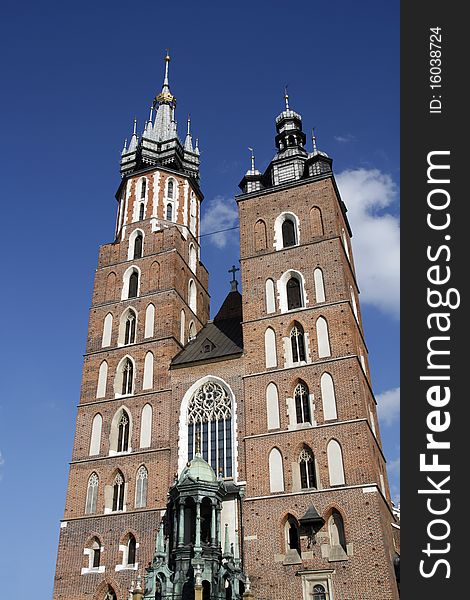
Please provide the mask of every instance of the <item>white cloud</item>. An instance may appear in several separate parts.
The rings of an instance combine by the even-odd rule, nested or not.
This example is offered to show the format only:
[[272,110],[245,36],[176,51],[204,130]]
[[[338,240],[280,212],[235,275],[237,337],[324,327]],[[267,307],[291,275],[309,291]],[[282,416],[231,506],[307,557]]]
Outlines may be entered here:
[[[206,203],[203,203],[203,213],[201,223],[201,229],[202,235],[234,227],[238,224],[238,208],[233,198],[228,199],[221,196],[217,196]],[[207,236],[207,240],[219,248],[224,248],[228,244],[236,243],[238,239],[238,229],[234,229],[230,231],[226,231]]]
[[399,418],[400,410],[400,387],[385,391],[376,397],[378,414],[381,422],[387,425],[392,425]]
[[397,198],[397,187],[390,175],[383,173],[377,169],[344,170],[336,178],[343,199],[348,209],[347,215],[353,232],[352,242],[354,250],[354,257],[361,294],[361,302],[373,305],[383,312],[396,318],[399,314],[399,270],[400,244],[399,218],[382,211],[391,205]]
[[334,138],[337,142],[342,143],[347,143],[355,140],[355,136],[351,134],[348,133],[348,134],[341,136],[343,135],[334,136]]

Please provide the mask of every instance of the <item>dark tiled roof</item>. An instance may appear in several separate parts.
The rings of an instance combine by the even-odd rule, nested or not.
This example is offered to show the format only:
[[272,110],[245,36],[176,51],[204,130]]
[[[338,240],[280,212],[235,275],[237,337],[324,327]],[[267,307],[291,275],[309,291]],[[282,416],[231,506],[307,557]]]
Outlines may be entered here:
[[242,303],[241,294],[237,291],[231,291],[227,296],[219,311],[213,321],[206,324],[193,341],[189,342],[186,346],[172,361],[172,366],[178,366],[200,361],[220,360],[221,358],[242,353],[243,349],[242,326]]

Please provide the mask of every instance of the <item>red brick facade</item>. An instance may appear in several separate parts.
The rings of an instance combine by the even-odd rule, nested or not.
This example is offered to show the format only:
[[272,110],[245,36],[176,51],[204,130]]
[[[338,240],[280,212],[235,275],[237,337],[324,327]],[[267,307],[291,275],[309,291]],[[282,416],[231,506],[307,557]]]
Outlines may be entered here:
[[[142,173],[124,180],[115,242],[101,247],[96,274],[65,512],[61,529],[53,600],[102,600],[110,584],[119,600],[127,600],[130,584],[152,559],[157,531],[166,504],[167,492],[178,469],[178,460],[181,402],[190,387],[205,376],[223,380],[236,398],[236,481],[245,491],[237,519],[243,567],[259,600],[312,598],[314,584],[324,585],[328,600],[396,600],[398,596],[393,569],[395,550],[392,528],[393,518],[373,395],[367,365],[367,351],[358,303],[355,312],[351,299],[351,289],[357,300],[358,292],[346,220],[332,175],[324,176],[239,196],[244,354],[171,368],[171,362],[188,341],[191,320],[199,332],[209,320],[208,273],[198,259],[194,273],[190,265],[190,244],[198,251],[198,219],[194,236],[190,229],[190,192],[201,198],[188,177],[163,168],[147,170],[146,204],[143,219],[137,218]],[[312,542],[301,531],[299,556],[289,561],[288,518],[301,519],[312,504],[325,523]],[[282,276],[291,269],[304,277],[304,306],[295,310],[281,309]],[[285,211],[298,217],[297,245],[277,250],[275,246],[276,219]],[[295,424],[292,409],[294,388],[300,380],[308,386],[313,414],[309,423]],[[123,453],[112,449],[112,422],[124,407],[129,418],[129,449]],[[293,364],[287,357],[293,321],[302,325],[307,343],[307,360]],[[298,477],[299,454],[306,444],[315,457],[316,487],[304,488]],[[331,486],[327,447],[332,439],[341,446],[345,484]],[[327,372],[334,382],[337,418],[325,420],[320,377]],[[282,457],[284,491],[271,492],[268,456],[275,447]],[[133,393],[123,395],[117,387],[116,371],[128,355],[134,363]],[[342,515],[345,543],[341,557],[333,556],[330,526],[333,510]],[[178,208],[172,222],[165,221],[164,190],[169,175],[177,182]],[[268,430],[266,387],[273,382],[278,389],[279,427]],[[137,317],[135,343],[123,345],[121,316],[131,306]],[[147,506],[135,508],[137,472],[143,464],[148,471]],[[125,483],[124,510],[111,510],[112,485],[119,468]],[[328,323],[330,355],[319,357],[316,323],[320,316]],[[265,332],[268,327],[275,331],[277,367],[265,368]],[[152,410],[151,443],[141,448],[142,410],[149,403]],[[86,514],[88,480],[94,472],[99,481],[94,514]],[[143,231],[143,256],[133,259],[128,240],[135,229]],[[131,266],[139,271],[138,297],[128,298],[126,274]],[[138,543],[134,565],[123,563],[123,548],[130,533]],[[102,419],[99,452],[90,456],[93,420],[98,413]],[[153,378],[151,388],[143,388],[145,356],[153,353]],[[101,570],[91,567],[88,551],[94,538],[99,540]],[[266,313],[266,279],[272,279],[275,286],[275,311]],[[322,270],[325,300],[317,303],[314,270]],[[98,376],[103,361],[107,363],[106,391],[97,398]],[[105,317],[113,315],[109,344],[103,347]],[[189,307],[189,280],[195,285],[195,311]],[[155,313],[153,327],[146,326],[146,312],[151,303]],[[184,311],[183,337],[180,319]]]

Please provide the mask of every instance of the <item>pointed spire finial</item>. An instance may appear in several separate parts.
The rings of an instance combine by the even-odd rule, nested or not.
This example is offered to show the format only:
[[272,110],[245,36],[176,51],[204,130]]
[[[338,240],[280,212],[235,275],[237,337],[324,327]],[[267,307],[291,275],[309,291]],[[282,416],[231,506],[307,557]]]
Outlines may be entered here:
[[191,119],[190,114],[188,114],[187,123],[187,135],[190,135],[190,127]]
[[288,91],[288,87],[286,84],[285,89],[284,98],[285,102],[285,106],[286,110],[289,110],[289,98]]
[[122,151],[121,155],[122,154],[125,154],[127,150],[127,139],[126,137]]
[[199,146],[199,142],[198,138],[196,138],[195,143],[195,148],[194,150],[196,154],[200,154]]
[[255,159],[254,152],[253,148],[249,147],[248,148],[251,153],[251,170],[253,174],[255,171]]
[[150,111],[149,120],[151,123],[153,120],[153,111],[154,107],[153,103],[150,107]]
[[228,272],[232,274],[231,287],[231,291],[237,291],[238,282],[237,281],[235,276],[236,272],[240,270],[239,268],[235,267],[235,265],[233,265],[231,269],[228,270]]
[[166,49],[165,64],[165,68],[164,85],[168,86],[169,84],[169,63],[170,61],[169,48]]
[[314,153],[317,152],[316,138],[315,133],[315,127],[313,127],[312,130],[312,141],[313,151]]
[[135,116],[134,118],[133,134],[134,135],[136,135],[137,120]]

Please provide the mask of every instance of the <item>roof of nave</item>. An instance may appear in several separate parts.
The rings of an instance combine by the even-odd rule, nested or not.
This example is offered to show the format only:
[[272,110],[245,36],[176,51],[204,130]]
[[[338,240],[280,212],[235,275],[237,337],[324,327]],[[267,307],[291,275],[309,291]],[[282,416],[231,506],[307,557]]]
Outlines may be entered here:
[[207,323],[200,331],[172,361],[172,366],[180,366],[195,362],[217,360],[227,357],[241,354],[243,350],[242,323],[242,296],[237,290],[232,290],[225,299],[219,311],[213,320]]

